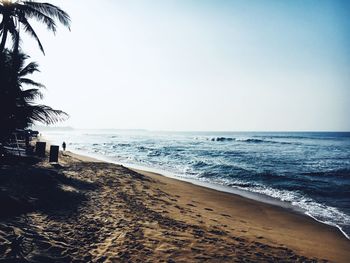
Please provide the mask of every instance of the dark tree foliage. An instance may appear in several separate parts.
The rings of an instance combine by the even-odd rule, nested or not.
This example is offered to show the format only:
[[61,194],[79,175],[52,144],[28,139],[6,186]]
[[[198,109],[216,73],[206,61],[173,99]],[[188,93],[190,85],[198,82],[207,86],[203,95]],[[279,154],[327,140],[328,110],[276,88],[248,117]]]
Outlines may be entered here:
[[23,30],[34,38],[37,42],[41,51],[44,53],[44,50],[38,36],[29,22],[30,19],[34,19],[46,25],[47,29],[55,34],[57,26],[55,20],[57,20],[66,27],[70,28],[70,18],[68,14],[58,7],[48,3],[41,3],[33,1],[24,1],[16,0],[18,1],[0,0],[0,15],[2,15],[2,20],[0,23],[0,33],[2,37],[0,44],[0,52],[3,52],[7,39],[8,34],[12,35],[13,43],[19,43],[19,30],[22,25]]
[[[46,124],[52,124],[67,118],[68,115],[62,111],[53,109],[49,106],[38,104],[35,101],[42,98],[41,89],[45,88],[43,85],[29,78],[30,75],[38,71],[38,64],[34,62],[26,63],[29,56],[23,53],[20,48],[20,32],[25,32],[31,35],[37,42],[41,51],[44,53],[43,47],[36,33],[29,22],[32,18],[46,25],[47,29],[55,34],[57,26],[56,20],[70,29],[70,18],[68,14],[58,7],[48,3],[41,3],[30,0],[25,1],[21,0],[0,0],[0,104],[0,144],[4,142],[16,129],[24,129],[31,125],[36,121]],[[12,36],[12,49],[6,48],[8,36]]]
[[36,121],[47,124],[52,124],[65,119],[67,114],[59,110],[55,110],[48,106],[35,103],[35,99],[42,99],[42,94],[40,90],[45,86],[29,78],[29,75],[39,71],[38,64],[34,62],[27,63],[25,61],[30,57],[18,51],[10,51],[6,49],[0,54],[0,137],[6,139],[11,133],[17,129],[25,129]]

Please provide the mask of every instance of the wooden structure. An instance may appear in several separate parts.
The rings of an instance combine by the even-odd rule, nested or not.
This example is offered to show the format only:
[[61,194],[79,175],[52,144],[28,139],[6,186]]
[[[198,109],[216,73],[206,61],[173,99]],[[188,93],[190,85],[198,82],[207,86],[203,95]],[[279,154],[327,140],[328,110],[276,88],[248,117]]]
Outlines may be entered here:
[[50,148],[49,162],[56,162],[57,164],[58,160],[59,150],[59,146],[51,145]]
[[46,155],[46,151],[45,153],[46,147],[46,142],[36,142],[36,155],[41,157],[45,157]]

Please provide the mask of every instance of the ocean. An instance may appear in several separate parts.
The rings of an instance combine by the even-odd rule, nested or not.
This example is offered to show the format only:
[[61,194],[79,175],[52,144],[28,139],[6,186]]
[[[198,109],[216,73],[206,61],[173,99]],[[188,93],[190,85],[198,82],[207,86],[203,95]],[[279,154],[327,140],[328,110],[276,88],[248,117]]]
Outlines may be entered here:
[[163,174],[222,190],[254,197],[259,200],[276,200],[278,204],[284,204],[308,215],[319,221],[339,228],[348,239],[350,235],[350,132],[160,132],[137,130],[74,130],[70,131],[47,131],[43,134],[47,139],[56,144],[61,145],[64,140],[67,144],[67,150],[136,168],[163,173]]

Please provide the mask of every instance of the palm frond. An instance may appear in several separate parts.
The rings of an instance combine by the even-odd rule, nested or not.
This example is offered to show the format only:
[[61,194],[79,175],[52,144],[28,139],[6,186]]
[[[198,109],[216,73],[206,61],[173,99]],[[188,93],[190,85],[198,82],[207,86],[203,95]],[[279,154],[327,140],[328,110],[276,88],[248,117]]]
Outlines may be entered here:
[[26,90],[25,90],[21,92],[21,96],[24,100],[28,102],[31,101],[32,101],[36,99],[43,99],[43,94],[38,90],[40,89],[28,89]]
[[45,88],[45,85],[42,84],[34,81],[30,79],[26,78],[20,78],[19,80],[20,84],[24,84],[34,86],[40,88]]
[[18,50],[20,45],[20,38],[19,33],[16,29],[14,25],[10,27],[9,30],[10,33],[12,38],[13,50]]
[[31,0],[23,1],[24,0],[8,1],[0,0],[0,15],[2,15],[2,20],[0,26],[0,37],[1,35],[0,51],[3,52],[7,39],[7,34],[10,33],[13,39],[15,49],[19,49],[19,36],[15,32],[18,28],[17,22],[23,26],[24,30],[37,40],[40,49],[45,55],[43,47],[38,37],[28,21],[29,19],[34,19],[46,25],[47,29],[55,33],[57,26],[56,24],[57,20],[62,24],[70,29],[71,20],[68,14],[57,6],[47,3],[42,3]]
[[59,21],[65,26],[69,29],[70,29],[71,20],[69,15],[64,11],[58,7],[54,5],[47,3],[42,3],[31,1],[23,1],[23,4],[41,12],[42,13],[50,17],[58,18]]
[[45,54],[44,49],[37,35],[34,30],[29,23],[26,18],[23,17],[21,21],[22,24],[24,28],[24,30],[37,40],[37,42],[41,51],[42,51],[44,55]]
[[12,69],[12,73],[13,71],[16,75],[17,74],[24,68],[25,62],[29,57],[29,56],[21,52],[16,51],[10,53],[10,61]]
[[17,8],[22,11],[20,16],[19,17],[19,21],[22,22],[23,17],[34,18],[38,21],[44,23],[47,27],[47,29],[55,33],[56,31],[56,24],[54,20],[50,17],[35,9],[29,6],[27,6],[19,4]]
[[21,71],[20,69],[19,75],[20,77],[24,76],[28,74],[33,74],[35,72],[40,72],[38,63],[34,62],[30,62],[29,64],[25,66]]
[[30,119],[33,121],[36,121],[47,124],[47,125],[56,123],[65,120],[69,117],[68,114],[60,110],[56,110],[48,106],[44,105],[32,105],[28,107],[27,108],[27,112],[29,112]]

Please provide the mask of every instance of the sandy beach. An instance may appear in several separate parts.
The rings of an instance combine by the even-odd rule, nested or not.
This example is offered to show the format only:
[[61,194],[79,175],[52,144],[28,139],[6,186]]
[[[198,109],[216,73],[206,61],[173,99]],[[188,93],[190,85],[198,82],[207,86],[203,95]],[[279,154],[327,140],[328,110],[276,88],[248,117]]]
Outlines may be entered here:
[[122,1],[0,0],[0,263],[129,262],[147,263],[240,262],[272,263],[319,262],[350,263],[350,98],[349,89],[350,49],[350,1],[267,1],[214,1]]
[[286,209],[198,186],[149,172],[132,170],[125,167],[66,152],[60,156],[60,164],[52,165],[39,159],[16,160],[5,160],[0,169],[0,261],[21,262],[329,262],[348,262],[350,255],[350,242],[335,228],[317,222],[311,218]]

